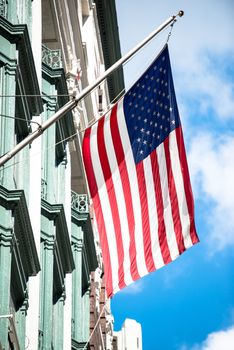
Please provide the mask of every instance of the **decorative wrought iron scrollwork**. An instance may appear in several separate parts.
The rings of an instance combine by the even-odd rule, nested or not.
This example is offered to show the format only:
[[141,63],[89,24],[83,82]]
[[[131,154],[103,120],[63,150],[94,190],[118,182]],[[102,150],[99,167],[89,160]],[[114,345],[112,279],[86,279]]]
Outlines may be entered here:
[[8,0],[0,0],[0,15],[4,17],[5,18],[7,18]]
[[62,68],[62,62],[61,51],[60,49],[54,50],[50,49],[44,45],[42,45],[42,62],[49,66],[49,67],[54,69],[57,68]]
[[89,212],[88,199],[87,194],[77,194],[76,192],[72,191],[71,192],[71,207],[78,212],[82,214],[87,213]]
[[45,200],[47,199],[47,182],[43,179],[41,179],[41,198]]

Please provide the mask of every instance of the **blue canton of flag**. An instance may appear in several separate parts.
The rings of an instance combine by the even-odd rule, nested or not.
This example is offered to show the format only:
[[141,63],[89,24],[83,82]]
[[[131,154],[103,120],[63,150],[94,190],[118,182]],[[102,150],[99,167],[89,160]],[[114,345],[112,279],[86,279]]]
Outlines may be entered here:
[[161,53],[148,69],[127,93],[124,98],[124,111],[129,135],[135,161],[137,163],[144,159],[168,137],[169,133],[179,126],[180,122],[173,84],[168,50],[164,49]]

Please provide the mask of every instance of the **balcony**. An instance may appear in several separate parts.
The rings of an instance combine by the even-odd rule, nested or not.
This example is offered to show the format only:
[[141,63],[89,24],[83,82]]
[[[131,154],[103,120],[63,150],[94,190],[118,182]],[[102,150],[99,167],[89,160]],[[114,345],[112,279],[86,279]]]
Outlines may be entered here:
[[47,200],[47,182],[43,179],[41,179],[41,198],[45,200]]
[[42,62],[48,66],[53,69],[57,69],[62,68],[62,60],[61,51],[60,49],[54,50],[50,49],[44,45],[42,45]]
[[89,211],[88,198],[87,194],[77,194],[76,192],[72,191],[71,192],[71,205],[72,209],[76,210],[78,213],[83,214],[88,213]]

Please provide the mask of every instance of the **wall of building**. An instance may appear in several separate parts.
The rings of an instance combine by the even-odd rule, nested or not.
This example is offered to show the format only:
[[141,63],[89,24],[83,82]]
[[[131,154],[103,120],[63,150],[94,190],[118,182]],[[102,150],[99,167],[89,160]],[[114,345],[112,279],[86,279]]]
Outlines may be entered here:
[[114,336],[115,338],[114,343],[117,343],[117,347],[115,344],[115,347],[119,350],[142,350],[142,333],[141,324],[136,321],[132,319],[126,319],[123,324],[121,330],[117,332],[114,332]]
[[[106,299],[101,254],[98,237],[93,225],[81,155],[81,143],[82,133],[77,132],[96,119],[110,105],[109,85],[105,82],[79,103],[78,107],[53,125],[38,138],[0,169],[0,345],[6,349],[14,346],[15,349],[78,349],[87,345],[93,349],[112,349],[113,331],[113,320],[108,304],[102,314],[101,321],[93,334],[94,339],[88,340],[94,328]],[[108,48],[113,47],[110,39],[104,46],[100,33],[100,14],[111,18],[109,12],[97,7],[94,1],[86,0],[66,0],[62,1],[48,0],[2,0],[0,6],[0,155],[6,153],[52,115],[70,99],[104,72]],[[112,33],[118,43],[117,19],[113,17]],[[112,94],[123,89],[123,80],[112,89]],[[120,54],[118,47],[111,59],[116,60]],[[115,2],[110,0],[112,10]]]

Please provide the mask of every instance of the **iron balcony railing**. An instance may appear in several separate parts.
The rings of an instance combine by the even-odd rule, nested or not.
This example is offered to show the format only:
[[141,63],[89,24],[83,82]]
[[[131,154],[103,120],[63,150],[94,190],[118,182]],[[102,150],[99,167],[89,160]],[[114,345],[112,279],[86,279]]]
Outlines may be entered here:
[[7,18],[7,12],[8,0],[0,0],[0,16],[4,16],[2,17]]
[[43,179],[41,179],[41,198],[45,200],[47,199],[47,182]]
[[73,209],[82,214],[90,212],[89,211],[88,198],[87,194],[77,194],[76,192],[72,191],[71,192],[71,205],[72,209]]
[[42,62],[46,64],[48,66],[53,69],[60,68],[62,68],[62,59],[61,50],[59,49],[53,50],[44,45],[42,45]]

